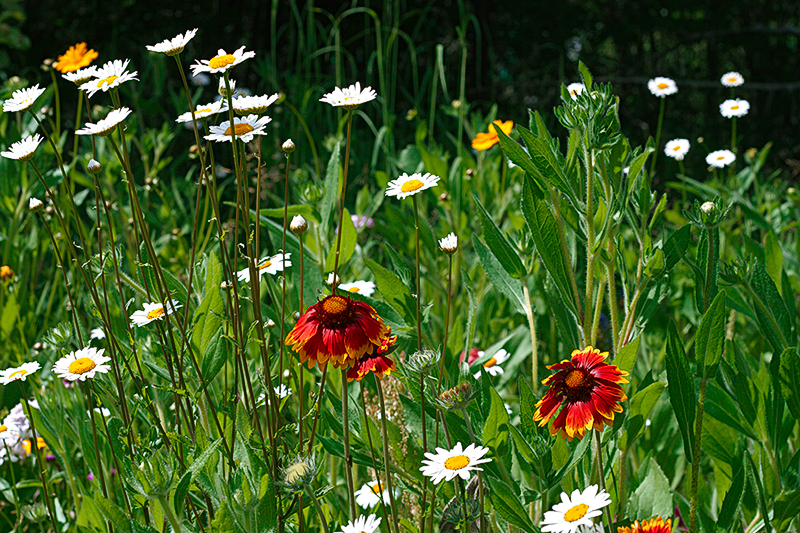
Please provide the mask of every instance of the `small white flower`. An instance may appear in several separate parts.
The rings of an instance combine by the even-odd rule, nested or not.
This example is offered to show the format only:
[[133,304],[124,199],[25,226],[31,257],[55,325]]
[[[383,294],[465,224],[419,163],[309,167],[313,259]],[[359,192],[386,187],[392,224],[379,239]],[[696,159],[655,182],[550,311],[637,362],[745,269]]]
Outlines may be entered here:
[[187,43],[193,38],[198,30],[196,28],[186,32],[184,35],[179,34],[172,39],[167,39],[155,45],[146,45],[147,50],[154,52],[163,53],[169,56],[174,56],[182,52]]
[[96,339],[100,340],[105,339],[105,333],[103,329],[99,327],[95,328],[90,331],[90,339]]
[[93,65],[92,66],[86,67],[73,72],[70,72],[62,74],[63,78],[76,84],[80,85],[86,82],[95,77],[99,66]]
[[[227,102],[221,99],[204,105],[200,105],[195,108],[194,116],[197,121],[219,113],[227,111]],[[192,115],[190,111],[187,111],[179,116],[176,120],[176,122],[183,123],[192,122]]]
[[657,77],[648,81],[648,88],[653,95],[659,97],[664,97],[676,93],[678,90],[677,86],[674,80],[664,77]]
[[[266,273],[272,275],[274,275],[293,265],[290,260],[291,253],[285,253],[286,260],[284,264],[284,254],[279,254],[263,259],[257,264],[256,269],[261,277]],[[237,272],[237,276],[240,282],[250,282],[250,274],[249,267]]]
[[82,349],[72,352],[60,359],[53,365],[53,372],[61,379],[69,381],[84,381],[87,379],[93,379],[97,373],[107,373],[110,369],[110,365],[104,364],[112,360],[108,357],[104,356],[104,349],[99,350],[93,347],[87,347]]
[[127,81],[134,80],[138,80],[136,71],[130,73],[126,71],[129,61],[128,59],[123,61],[118,59],[107,63],[100,68],[95,74],[95,78],[87,82],[80,86],[81,90],[87,91],[88,97],[92,97],[96,92],[101,91],[106,92],[110,89],[115,88]]
[[27,377],[41,368],[41,365],[37,362],[27,362],[29,363],[24,363],[20,366],[10,368],[0,371],[0,384],[6,385],[14,381],[26,381]]
[[720,112],[724,118],[742,117],[748,113],[750,105],[746,100],[736,99],[729,99],[720,104]]
[[735,161],[736,157],[731,151],[727,150],[719,150],[710,153],[706,158],[707,164],[713,167],[718,168],[723,168],[728,165]]
[[706,214],[711,214],[715,209],[716,211],[716,206],[714,202],[708,201],[702,204],[700,208],[702,212]]
[[361,295],[369,297],[373,294],[376,288],[375,282],[367,281],[356,281],[352,283],[342,284],[338,286],[339,289],[353,293],[357,293]]
[[300,215],[295,215],[290,222],[289,226],[291,231],[296,234],[302,234],[307,230],[308,226],[307,221]]
[[[292,394],[292,389],[283,384],[279,386],[275,386],[274,389],[275,394],[278,400],[285,398]],[[266,397],[265,393],[261,393],[257,399],[256,404],[258,406],[263,406],[266,398],[266,403],[269,403],[269,399]]]
[[342,529],[340,533],[374,533],[377,529],[382,519],[373,514],[366,517],[362,515],[355,520],[350,522],[346,525],[342,526]]
[[233,108],[236,113],[243,115],[252,113],[259,114],[263,113],[273,103],[278,100],[280,94],[276,93],[270,96],[269,95],[257,96],[239,96],[232,99]]
[[121,108],[110,111],[106,117],[96,123],[86,123],[83,129],[77,130],[76,129],[75,134],[80,135],[94,135],[107,136],[111,134],[119,123],[120,123],[132,113],[130,109],[126,107]]
[[673,158],[679,161],[683,160],[690,148],[690,142],[686,139],[673,139],[666,143],[665,148],[665,154],[669,157]]
[[362,90],[359,82],[341,90],[338,86],[330,93],[326,94],[319,100],[335,107],[341,106],[348,110],[356,108],[359,105],[375,99],[378,95],[371,87],[367,87]]
[[390,495],[389,491],[384,484],[376,480],[374,480],[364,485],[354,493],[356,497],[356,503],[361,507],[365,509],[374,507],[383,500],[384,505],[390,504]]
[[29,201],[29,209],[32,211],[36,211],[40,209],[43,205],[42,201],[34,197],[31,197]]
[[[502,375],[504,371],[500,364],[504,363],[511,355],[504,349],[500,349],[488,360],[483,365],[485,371],[492,376]],[[481,377],[481,373],[480,369],[474,376],[475,380]]]
[[34,153],[39,144],[42,142],[43,138],[38,133],[14,143],[10,146],[8,151],[0,152],[0,155],[7,158],[23,161],[28,161],[33,158]]
[[3,112],[23,112],[29,110],[34,104],[37,98],[46,91],[44,88],[39,88],[38,83],[32,87],[20,89],[16,91],[14,91],[11,98],[4,101],[3,106]]
[[579,82],[575,82],[577,83],[572,83],[567,86],[567,90],[571,96],[573,100],[576,100],[578,95],[582,94],[585,90],[584,84]]
[[143,310],[136,310],[130,317],[131,325],[141,327],[146,325],[156,320],[162,320],[168,314],[175,312],[178,308],[183,307],[181,303],[174,299],[167,303],[166,312],[162,302],[156,302],[151,303],[145,302],[143,305]]
[[435,453],[426,452],[424,456],[428,459],[423,460],[423,465],[420,470],[424,476],[431,477],[433,483],[437,484],[443,480],[449,481],[458,476],[464,480],[468,480],[473,470],[482,471],[482,468],[476,465],[492,461],[483,457],[489,450],[484,447],[475,447],[474,443],[463,449],[459,441],[451,451],[437,447]]
[[[104,417],[107,417],[111,415],[111,411],[107,408],[101,407],[96,407],[95,409],[94,407],[94,412]],[[87,414],[91,416],[90,412],[88,411],[87,410]]]
[[385,194],[388,196],[395,196],[399,199],[403,199],[410,196],[437,185],[440,179],[439,177],[428,173],[423,174],[417,173],[410,175],[403,173],[400,177],[389,182]]
[[512,415],[512,410],[511,406],[507,403],[504,403],[504,407],[506,410],[508,415]]
[[216,56],[209,60],[198,60],[196,64],[190,66],[194,75],[203,72],[214,74],[221,74],[244,61],[255,56],[255,52],[252,51],[244,52],[245,47],[242,46],[231,54],[226,53],[225,49],[219,49]]
[[236,84],[236,80],[228,78],[227,84],[224,77],[220,77],[218,83],[218,93],[221,97],[225,98],[229,95],[229,91],[232,98],[235,94]]
[[255,113],[242,118],[234,117],[234,125],[232,129],[229,121],[224,121],[218,126],[210,126],[210,134],[203,137],[207,140],[219,142],[231,142],[234,134],[238,140],[247,143],[251,141],[255,135],[266,135],[265,126],[272,120],[269,116],[264,116],[260,118]]
[[439,240],[439,246],[442,251],[449,255],[457,251],[458,245],[458,237],[452,232],[445,237]]
[[737,87],[743,84],[745,80],[741,74],[735,71],[731,71],[724,74],[720,80],[723,86],[728,87]]
[[[331,271],[325,281],[326,285],[330,286],[334,284],[334,273],[332,272]],[[336,276],[336,282],[337,286],[341,281],[341,277],[337,275]]]
[[574,490],[570,497],[565,493],[561,494],[561,503],[554,505],[551,511],[545,512],[544,519],[541,523],[543,533],[576,533],[582,526],[590,528],[594,525],[592,519],[602,514],[601,509],[611,503],[609,496],[604,490],[598,493],[598,485],[592,485],[582,492],[578,489]]

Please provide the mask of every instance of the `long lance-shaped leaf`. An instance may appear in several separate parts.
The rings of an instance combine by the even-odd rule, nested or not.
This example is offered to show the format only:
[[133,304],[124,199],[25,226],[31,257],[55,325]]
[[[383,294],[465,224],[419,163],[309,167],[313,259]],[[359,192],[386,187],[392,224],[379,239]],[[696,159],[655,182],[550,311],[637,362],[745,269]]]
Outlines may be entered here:
[[670,322],[667,335],[666,362],[669,395],[682,435],[685,454],[688,461],[692,461],[694,441],[694,427],[696,398],[693,377],[690,369],[688,360],[674,322]]
[[718,364],[724,348],[726,318],[725,291],[721,291],[714,299],[702,319],[696,335],[695,349],[697,364],[697,373],[710,377]]
[[478,208],[484,238],[493,255],[497,258],[505,271],[512,277],[518,279],[526,275],[527,271],[519,257],[517,252],[480,202],[476,195],[473,194],[473,199]]

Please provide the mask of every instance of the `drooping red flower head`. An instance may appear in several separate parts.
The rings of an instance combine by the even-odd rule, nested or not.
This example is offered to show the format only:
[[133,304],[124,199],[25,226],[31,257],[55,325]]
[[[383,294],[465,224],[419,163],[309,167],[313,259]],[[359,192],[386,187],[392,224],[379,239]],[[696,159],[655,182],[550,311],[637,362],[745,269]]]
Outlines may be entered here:
[[347,372],[347,377],[348,381],[360,381],[370,372],[374,373],[379,379],[397,369],[394,361],[388,356],[394,351],[397,335],[385,337],[382,343],[372,352],[357,360]]
[[466,357],[466,352],[462,352],[460,356],[460,362],[464,363],[465,359],[467,359],[467,363],[471,366],[474,361],[483,356],[485,352],[476,348],[472,348],[469,353],[468,359]]
[[662,517],[658,516],[641,522],[641,524],[638,520],[628,527],[618,527],[618,533],[671,533],[671,519],[667,519],[665,523]]
[[544,426],[556,413],[561,408],[550,429],[552,436],[560,432],[562,437],[570,441],[575,437],[582,438],[590,428],[601,432],[605,425],[612,426],[615,412],[622,412],[621,402],[628,400],[620,384],[629,382],[624,378],[629,374],[617,367],[603,362],[608,356],[608,352],[600,353],[598,349],[589,346],[582,350],[572,351],[571,359],[546,367],[557,372],[541,382],[550,388],[543,398],[538,402],[534,420],[540,420],[540,426]]
[[308,361],[309,369],[318,364],[322,367],[329,361],[337,368],[349,367],[366,354],[374,353],[389,335],[390,329],[372,307],[366,303],[337,295],[330,295],[309,307],[286,337],[285,343],[298,353],[302,364]]

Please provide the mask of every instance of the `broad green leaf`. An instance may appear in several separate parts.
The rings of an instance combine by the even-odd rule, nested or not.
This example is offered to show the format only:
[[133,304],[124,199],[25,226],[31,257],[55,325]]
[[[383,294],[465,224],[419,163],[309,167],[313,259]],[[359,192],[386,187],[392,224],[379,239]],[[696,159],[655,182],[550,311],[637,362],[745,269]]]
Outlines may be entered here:
[[203,378],[206,382],[210,382],[222,368],[227,360],[227,341],[224,335],[224,327],[219,327],[216,333],[208,343],[204,352],[201,367]]
[[714,416],[706,416],[703,420],[701,440],[701,447],[705,453],[718,460],[732,465],[736,459],[738,438],[738,432],[719,421]]
[[375,278],[378,290],[388,304],[392,306],[403,318],[407,324],[416,324],[415,304],[409,287],[402,282],[396,275],[380,265],[369,257],[364,257],[364,264],[371,270]]
[[[530,156],[519,144],[498,128],[496,128],[501,147],[508,159],[523,170],[530,175],[535,177],[539,176],[538,170],[535,166]],[[518,130],[525,129],[518,126]]]
[[533,390],[524,377],[521,374],[518,379],[518,388],[520,396],[520,418],[523,430],[529,435],[534,435],[537,430],[537,424],[534,420],[536,399]]
[[522,433],[514,426],[509,424],[508,426],[510,434],[512,435],[517,450],[523,458],[531,464],[535,464],[537,461],[533,448],[527,441]]
[[[496,455],[502,455],[506,443],[508,439],[508,429],[509,417],[504,405],[503,401],[495,389],[491,386],[491,405],[488,417],[483,427],[482,438],[482,444],[494,451]],[[489,381],[484,377],[484,381]]]
[[756,261],[753,265],[751,283],[754,294],[758,301],[754,302],[754,306],[757,318],[762,330],[776,351],[780,352],[789,347],[787,340],[791,338],[791,319],[784,302],[779,293],[775,284],[769,276],[765,268],[760,262]]
[[222,268],[216,254],[212,251],[208,256],[203,300],[200,305],[196,308],[193,319],[194,326],[192,336],[193,343],[198,353],[204,353],[211,339],[220,327],[224,310],[224,303],[220,291],[220,285],[223,279]]
[[682,435],[685,453],[687,460],[691,461],[693,455],[695,408],[697,402],[693,378],[685,351],[674,322],[671,321],[668,327],[666,346],[666,367],[668,379],[669,395]]
[[105,518],[113,524],[116,530],[125,533],[130,533],[130,519],[122,508],[118,507],[117,505],[106,498],[98,491],[93,494],[94,502]]
[[489,247],[484,244],[480,239],[474,239],[472,242],[474,248],[487,275],[497,289],[501,291],[509,300],[517,312],[524,313],[525,306],[523,293],[522,282],[509,276],[502,267],[499,261],[493,254]]
[[656,382],[637,392],[632,398],[628,414],[628,426],[625,432],[619,440],[618,445],[619,449],[626,450],[644,430],[646,426],[646,421],[656,403],[661,396],[666,385],[664,382]]
[[724,497],[717,524],[718,528],[724,531],[730,531],[736,522],[736,518],[741,505],[745,490],[746,484],[746,466],[743,460],[743,455],[740,454],[733,466],[734,473],[731,485]]
[[332,152],[331,157],[326,168],[324,183],[324,196],[322,200],[320,214],[321,212],[321,219],[320,223],[323,231],[328,231],[329,227],[331,214],[337,204],[336,201],[339,196],[341,178],[340,159],[341,144],[337,142]]
[[[579,443],[573,452],[568,464],[560,468],[559,472],[554,476],[559,480],[569,473],[583,458],[586,453],[591,449],[591,444],[592,440],[591,435],[586,435]],[[563,442],[563,439],[559,436],[557,439]],[[554,455],[554,464],[555,462],[555,453]]]
[[516,250],[512,246],[504,234],[496,224],[480,202],[477,196],[472,195],[474,202],[478,208],[478,213],[480,217],[483,235],[487,245],[507,273],[511,277],[519,279],[526,275],[527,271],[523,265]]
[[748,464],[747,471],[751,487],[757,498],[759,507],[762,514],[762,518],[764,522],[765,531],[770,531],[771,528],[768,509],[762,481],[759,475],[751,455],[747,452],[745,452]]
[[260,480],[259,495],[259,500],[256,508],[257,526],[256,533],[269,533],[277,530],[278,522],[278,510],[274,488],[272,483],[268,474],[264,474]]
[[545,267],[552,278],[566,306],[573,314],[577,316],[577,305],[573,298],[573,293],[570,281],[571,266],[564,254],[555,218],[546,202],[537,195],[529,178],[525,178],[521,205],[524,217],[531,232],[531,236]]
[[198,455],[181,478],[177,485],[173,498],[173,505],[177,516],[180,517],[182,513],[185,499],[191,484],[195,477],[205,466],[223,442],[221,437],[215,441]]
[[581,343],[578,327],[579,320],[573,313],[569,311],[562,298],[551,276],[547,275],[544,285],[544,294],[551,313],[556,322],[556,326],[562,341],[565,345],[578,347]]
[[634,339],[620,349],[611,363],[624,371],[629,373],[633,370],[637,356],[639,344],[640,344],[641,336]]
[[800,514],[800,489],[796,489],[790,492],[783,492],[777,496],[774,506],[774,510],[773,525],[777,531],[783,531],[787,530],[793,518]]
[[775,284],[779,294],[781,291],[781,276],[783,268],[783,255],[781,247],[775,234],[772,230],[766,233],[765,254],[765,267],[768,274]]
[[674,511],[672,495],[669,482],[654,458],[650,458],[648,472],[645,478],[629,499],[627,511],[629,518],[637,520],[645,520],[655,516],[672,516]]
[[725,302],[726,294],[724,290],[719,292],[702,318],[696,335],[695,350],[698,369],[698,374],[705,373],[706,377],[711,377],[711,371],[715,370],[724,349],[726,319],[727,319]]
[[[339,262],[340,267],[348,262],[354,253],[357,239],[357,232],[348,210],[346,208],[343,212],[342,221],[343,228],[342,232],[340,253]],[[336,241],[339,236],[335,236],[325,262],[325,268],[326,272],[330,272],[334,271],[336,252]],[[335,223],[338,225],[338,221]]]
[[727,392],[718,385],[714,380],[710,380],[707,385],[705,405],[705,410],[707,414],[737,431],[755,440],[758,440],[751,423],[743,417],[736,404]]
[[508,523],[519,528],[528,533],[539,533],[538,529],[531,521],[525,509],[517,496],[508,485],[497,479],[486,478],[491,488],[488,492],[492,505],[497,513],[501,515]]
[[798,389],[798,383],[800,383],[800,358],[795,347],[786,349],[781,355],[780,366],[780,382],[784,397],[788,408],[793,417],[800,420],[800,389]]

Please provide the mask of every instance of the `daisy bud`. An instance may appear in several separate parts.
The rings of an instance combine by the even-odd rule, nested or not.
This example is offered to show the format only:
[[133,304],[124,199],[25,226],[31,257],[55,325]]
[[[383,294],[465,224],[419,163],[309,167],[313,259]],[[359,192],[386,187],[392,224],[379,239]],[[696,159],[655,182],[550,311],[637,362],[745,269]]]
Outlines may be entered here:
[[437,397],[436,402],[441,408],[448,410],[458,410],[466,408],[477,392],[477,389],[473,388],[469,382],[465,382],[457,386],[443,392]]
[[716,207],[714,203],[709,201],[707,201],[701,205],[701,210],[704,214],[709,215],[710,215],[715,211]]
[[439,354],[432,350],[422,350],[414,353],[406,362],[406,367],[412,372],[416,373],[427,372],[433,368],[437,363],[439,359]]
[[308,224],[306,220],[300,215],[295,215],[292,219],[290,223],[290,229],[293,233],[297,235],[301,235],[306,232],[308,228]]
[[36,212],[41,210],[43,206],[43,202],[35,197],[31,197],[29,201],[29,209],[32,211]]
[[791,201],[796,203],[800,200],[800,196],[798,193],[797,189],[793,187],[789,187],[786,192],[787,192],[787,195]]
[[266,324],[266,328],[271,329],[275,328],[276,327],[276,323],[271,319],[268,319]]
[[439,241],[439,246],[442,251],[447,255],[451,255],[457,251],[458,247],[458,239],[456,235],[452,232],[444,238]]
[[[325,281],[326,285],[331,286],[334,284],[334,274],[335,273],[331,272]],[[336,276],[336,282],[337,286],[341,281],[341,279],[337,274]]]
[[236,81],[230,78],[229,81],[230,93],[225,81],[224,77],[219,78],[218,94],[226,99],[229,95],[232,96],[235,91]]
[[284,486],[289,492],[301,492],[305,486],[312,482],[317,472],[317,466],[313,457],[308,457],[298,456],[282,469],[280,484]]
[[90,174],[94,175],[99,174],[102,170],[102,166],[99,162],[94,159],[91,159],[87,165],[87,170]]
[[288,139],[283,143],[282,148],[282,150],[287,154],[291,153],[295,150],[295,146],[294,142],[290,139]]

